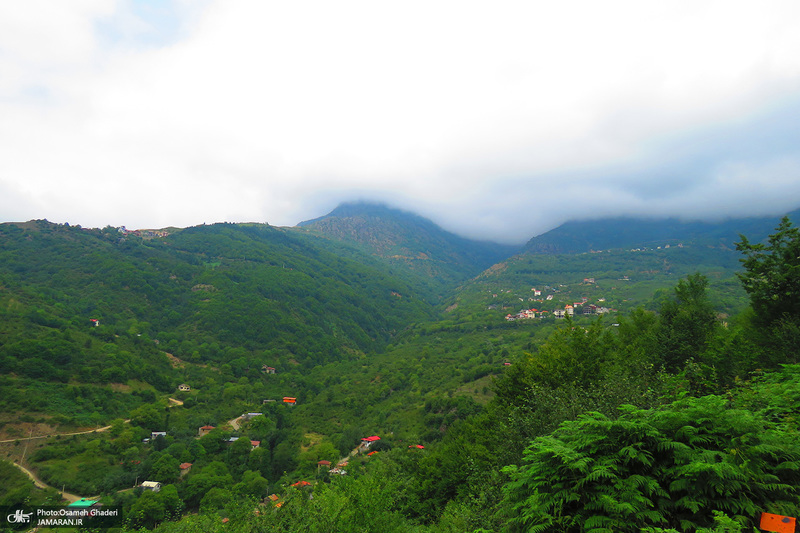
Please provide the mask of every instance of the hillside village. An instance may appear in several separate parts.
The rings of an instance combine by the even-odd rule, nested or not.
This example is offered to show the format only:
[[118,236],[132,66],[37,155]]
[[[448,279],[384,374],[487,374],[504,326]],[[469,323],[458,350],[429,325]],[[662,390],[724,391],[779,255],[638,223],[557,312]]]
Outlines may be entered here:
[[[542,308],[524,308],[515,313],[505,315],[505,321],[527,320],[549,318],[561,319],[577,315],[590,316],[603,315],[618,311],[603,305],[607,299],[603,297],[596,298],[596,303],[589,303],[589,297],[584,296],[565,304],[561,309],[560,304],[555,302],[555,295],[566,286],[562,285],[557,289],[546,286],[542,289],[532,288],[533,296],[528,298],[528,302],[538,302]],[[580,286],[595,285],[595,278],[584,278]],[[497,309],[497,305],[489,305],[488,310]],[[542,298],[542,291],[551,292]],[[497,294],[493,294],[492,298],[497,298]],[[519,301],[525,301],[520,296]],[[628,280],[626,275],[623,280]],[[564,297],[559,299],[563,301]]]
[[504,318],[508,321],[536,319],[546,318],[551,316],[557,319],[562,319],[568,316],[572,317],[577,314],[586,316],[603,315],[617,311],[607,307],[589,304],[587,300],[566,304],[563,309],[556,309],[551,313],[546,310],[539,311],[535,308],[521,310],[515,314],[507,314]]

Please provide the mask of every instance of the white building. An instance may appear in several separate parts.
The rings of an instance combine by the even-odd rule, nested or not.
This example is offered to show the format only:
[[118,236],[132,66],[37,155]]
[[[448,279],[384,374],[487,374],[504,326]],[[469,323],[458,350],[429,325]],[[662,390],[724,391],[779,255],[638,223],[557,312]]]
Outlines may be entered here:
[[145,490],[151,490],[154,492],[159,492],[161,488],[161,483],[153,481],[143,481],[140,486]]

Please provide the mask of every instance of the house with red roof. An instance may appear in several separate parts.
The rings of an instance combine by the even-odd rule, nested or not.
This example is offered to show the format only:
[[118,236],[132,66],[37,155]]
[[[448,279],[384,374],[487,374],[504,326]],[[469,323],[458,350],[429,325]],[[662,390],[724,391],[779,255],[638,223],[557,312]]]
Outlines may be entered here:
[[361,443],[359,447],[359,449],[364,450],[369,448],[371,444],[380,440],[381,440],[379,436],[374,435],[372,436],[366,437],[361,439]]
[[192,463],[185,462],[180,464],[180,476],[181,478],[185,476],[190,470],[192,466]]

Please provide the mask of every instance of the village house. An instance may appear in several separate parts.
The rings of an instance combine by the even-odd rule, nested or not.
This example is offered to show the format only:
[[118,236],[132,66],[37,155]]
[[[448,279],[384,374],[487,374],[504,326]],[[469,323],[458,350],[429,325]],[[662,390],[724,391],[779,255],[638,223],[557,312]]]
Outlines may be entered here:
[[143,481],[140,486],[143,490],[150,490],[154,492],[159,492],[161,488],[161,483],[153,481]]
[[92,500],[87,498],[82,498],[67,505],[67,507],[73,509],[78,508],[78,509],[101,508],[103,504],[96,500]]
[[295,405],[297,400],[296,399],[295,397],[284,397],[283,399],[283,403],[289,405]]
[[191,470],[192,464],[192,463],[185,462],[180,464],[180,476],[181,478],[185,476]]
[[538,310],[534,308],[530,309],[524,309],[518,312],[517,314],[513,315],[510,314],[506,315],[506,320],[511,321],[515,320],[528,319],[532,319],[537,317]]
[[202,437],[206,435],[216,428],[214,426],[206,425],[207,426],[203,426],[198,429],[198,437]]
[[372,436],[366,437],[361,439],[361,443],[358,448],[358,451],[362,451],[368,449],[375,442],[381,440],[379,436]]
[[262,368],[262,372],[266,374],[274,374],[276,373],[276,369],[274,367],[266,366],[268,365],[263,365]]
[[155,439],[160,436],[166,438],[167,434],[166,432],[151,432],[151,439]]
[[257,412],[252,412],[250,413],[244,413],[240,418],[244,421],[248,421],[258,416],[263,416],[263,413]]

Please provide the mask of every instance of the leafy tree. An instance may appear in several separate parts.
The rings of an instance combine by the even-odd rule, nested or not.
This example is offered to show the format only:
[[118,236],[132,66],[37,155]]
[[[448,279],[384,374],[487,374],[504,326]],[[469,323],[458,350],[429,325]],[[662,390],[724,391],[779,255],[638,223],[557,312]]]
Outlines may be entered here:
[[737,275],[750,298],[753,311],[752,322],[757,327],[758,336],[773,353],[773,362],[797,361],[797,349],[800,344],[800,229],[792,225],[788,217],[783,217],[774,234],[768,237],[767,243],[751,244],[743,234],[736,248],[746,256],[741,261],[746,271]]
[[178,480],[180,473],[180,461],[167,453],[163,453],[153,464],[150,475],[153,480],[166,484],[168,483],[172,483]]
[[150,431],[159,431],[163,430],[164,419],[158,407],[152,404],[145,404],[133,410],[130,415],[132,423]]
[[269,477],[271,474],[271,454],[269,449],[265,446],[260,446],[251,452],[250,453],[247,465],[248,469],[258,471],[262,476]]
[[150,491],[144,491],[131,508],[128,517],[129,522],[135,527],[147,527],[152,529],[156,524],[162,521],[166,518],[166,508],[165,503],[157,493]]
[[227,489],[218,487],[213,487],[202,498],[200,505],[200,511],[204,513],[214,512],[220,509],[224,509],[233,499],[233,495],[231,491]]
[[656,335],[661,361],[668,370],[676,370],[682,367],[686,361],[693,357],[701,358],[708,347],[718,326],[715,311],[707,295],[708,279],[699,272],[680,280],[674,291],[674,295],[663,302],[659,310],[659,321]]
[[234,485],[232,491],[238,494],[246,495],[261,499],[265,497],[269,488],[269,482],[257,472],[249,470],[244,472],[241,482]]
[[203,467],[199,473],[190,477],[186,483],[184,489],[184,500],[189,507],[198,507],[204,495],[212,488],[228,488],[232,486],[234,481],[226,465],[218,460]]
[[494,458],[491,453],[493,435],[485,430],[490,419],[484,414],[458,422],[437,445],[419,459],[415,474],[416,482],[411,485],[407,512],[426,521],[432,521],[440,515],[449,500],[466,497],[473,487],[483,484],[485,474],[491,471],[494,465]]
[[180,498],[175,485],[168,484],[161,487],[159,494],[160,498],[164,505],[165,511],[165,517],[168,519],[179,519],[183,510],[184,506],[183,502]]
[[246,430],[251,439],[261,441],[266,441],[273,436],[276,428],[276,422],[267,416],[257,416],[248,422]]
[[744,288],[750,297],[752,306],[756,313],[756,321],[760,324],[768,326],[786,317],[800,317],[800,229],[794,227],[788,217],[784,217],[776,229],[776,233],[770,235],[766,244],[761,243],[751,244],[744,235],[740,235],[741,241],[736,246],[745,256],[741,261],[746,271],[738,275]]
[[226,454],[226,461],[232,473],[238,477],[245,470],[252,447],[250,440],[246,437],[242,437],[229,444]]
[[199,442],[205,450],[206,453],[210,455],[219,453],[224,449],[225,443],[231,434],[221,428],[216,428],[211,431],[200,439]]

